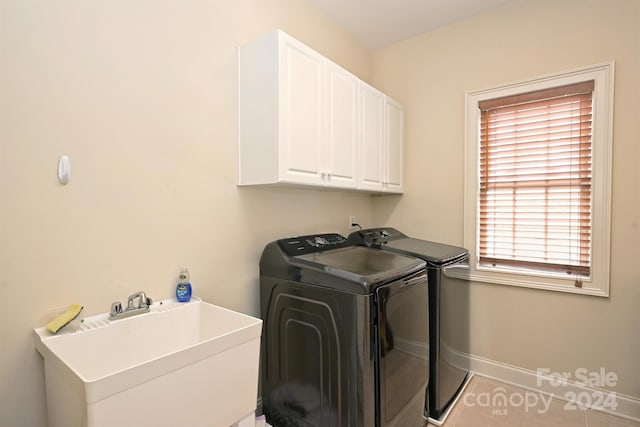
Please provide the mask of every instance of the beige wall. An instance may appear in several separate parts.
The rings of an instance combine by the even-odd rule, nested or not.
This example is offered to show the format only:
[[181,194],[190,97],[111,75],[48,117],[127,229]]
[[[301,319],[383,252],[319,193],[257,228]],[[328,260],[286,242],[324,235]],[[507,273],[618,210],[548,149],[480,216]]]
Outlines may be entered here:
[[[371,198],[364,194],[236,187],[237,103],[236,46],[279,26],[367,81],[370,76],[370,52],[302,0],[175,0],[91,1],[1,0],[0,9],[0,287],[4,301],[0,310],[0,425],[4,427],[45,427],[44,364],[31,343],[31,329],[44,324],[48,310],[74,303],[84,304],[87,315],[108,311],[111,302],[143,288],[155,300],[172,297],[179,266],[189,266],[196,295],[209,301],[250,314],[258,314],[258,259],[264,244],[276,238],[316,232],[346,232],[348,215],[356,215],[362,222],[371,223]],[[72,164],[71,183],[62,187],[56,180],[57,160],[62,153],[70,156]]]
[[[0,314],[0,424],[4,427],[45,427],[43,365],[31,342],[31,329],[44,323],[47,311],[76,302],[85,305],[87,315],[107,311],[110,303],[142,288],[156,299],[171,297],[178,267],[189,265],[197,296],[246,313],[258,313],[257,259],[265,242],[283,236],[326,231],[346,232],[346,216],[353,214],[365,225],[394,225],[414,236],[462,244],[463,106],[465,91],[612,59],[616,60],[616,82],[611,299],[604,299],[481,284],[471,286],[471,349],[474,354],[523,367],[565,369],[605,367],[620,374],[618,391],[640,398],[640,319],[636,307],[640,299],[640,273],[636,246],[640,240],[639,110],[630,104],[640,98],[639,3],[635,0],[568,1],[523,1],[377,52],[371,61],[370,52],[301,0],[184,0],[88,1],[1,0],[0,7],[0,288],[6,299]],[[236,46],[278,26],[369,82],[369,80],[407,105],[406,196],[375,198],[353,193],[236,187],[237,87]],[[67,187],[59,186],[54,175],[60,154],[72,157],[72,181]],[[492,54],[480,49],[491,40],[499,45]],[[587,4],[577,15],[568,7]]]
[[640,239],[640,138],[640,80],[640,2],[633,0],[525,0],[515,2],[486,14],[423,35],[374,53],[372,79],[375,85],[404,103],[407,109],[406,194],[400,199],[377,199],[374,207],[376,223],[393,225],[414,236],[461,245],[463,241],[464,115],[465,92],[615,59],[615,95],[611,273],[610,298],[589,297],[497,285],[475,283],[470,286],[470,351],[474,355],[533,370],[540,368],[572,372],[578,367],[596,371],[601,367],[619,374],[617,392],[640,398],[640,309],[640,263],[638,258]]

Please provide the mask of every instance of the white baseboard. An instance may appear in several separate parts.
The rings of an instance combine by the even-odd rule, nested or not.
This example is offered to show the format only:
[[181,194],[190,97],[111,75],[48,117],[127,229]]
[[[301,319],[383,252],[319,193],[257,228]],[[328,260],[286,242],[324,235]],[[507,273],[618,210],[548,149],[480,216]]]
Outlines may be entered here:
[[[445,345],[441,348],[447,360],[457,366],[468,367],[470,371],[480,376],[489,378],[529,390],[553,396],[563,400],[568,401],[587,392],[588,402],[593,403],[589,409],[597,410],[640,423],[640,399],[603,389],[589,386],[569,379],[561,381],[556,377],[540,374],[535,371],[456,351]],[[598,399],[591,399],[592,396],[597,396],[602,394],[609,395],[615,400],[616,407],[613,411],[610,407],[601,407],[596,404]]]

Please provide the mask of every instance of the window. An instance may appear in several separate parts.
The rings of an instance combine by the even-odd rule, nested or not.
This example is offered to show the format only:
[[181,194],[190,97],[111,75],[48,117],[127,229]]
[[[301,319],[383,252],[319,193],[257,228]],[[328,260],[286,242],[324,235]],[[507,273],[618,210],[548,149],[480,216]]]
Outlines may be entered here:
[[478,252],[480,265],[514,267],[565,272],[576,276],[576,283],[590,274],[591,226],[591,208],[592,96],[594,80],[565,86],[479,102],[480,115],[480,168],[479,179]]
[[612,91],[613,64],[609,63],[467,94],[466,176],[465,185],[465,246],[471,250],[473,260],[469,273],[472,280],[607,296],[609,287],[609,261]]

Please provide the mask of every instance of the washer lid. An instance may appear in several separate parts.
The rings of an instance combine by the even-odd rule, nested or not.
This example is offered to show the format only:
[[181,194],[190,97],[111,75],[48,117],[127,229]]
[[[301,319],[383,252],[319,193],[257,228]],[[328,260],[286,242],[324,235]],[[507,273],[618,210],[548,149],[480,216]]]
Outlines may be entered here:
[[392,240],[383,245],[382,248],[403,254],[417,256],[432,263],[439,264],[447,263],[466,256],[468,254],[468,250],[464,248],[433,242],[412,238],[401,238],[403,239]]
[[301,267],[321,271],[326,274],[359,283],[365,288],[369,288],[373,285],[403,277],[425,267],[425,262],[419,259],[360,246],[353,246],[323,252],[313,253],[292,257],[290,261]]

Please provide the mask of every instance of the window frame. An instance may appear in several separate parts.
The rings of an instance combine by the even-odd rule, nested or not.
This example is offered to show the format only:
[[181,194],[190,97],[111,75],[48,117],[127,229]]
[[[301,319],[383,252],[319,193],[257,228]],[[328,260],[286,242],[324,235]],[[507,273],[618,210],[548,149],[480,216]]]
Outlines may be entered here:
[[[465,142],[464,228],[464,246],[470,250],[469,271],[453,273],[470,280],[482,282],[609,297],[609,274],[611,222],[611,197],[614,61],[562,72],[466,93]],[[580,278],[582,287],[576,287],[576,278],[557,273],[515,268],[480,266],[478,253],[479,237],[478,230],[479,225],[480,119],[479,102],[486,100],[557,87],[594,79],[593,103],[592,158],[592,225],[591,272],[589,277]]]

